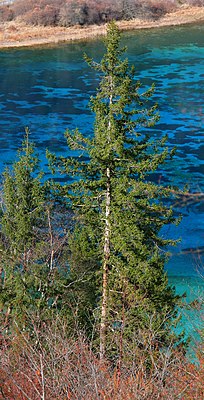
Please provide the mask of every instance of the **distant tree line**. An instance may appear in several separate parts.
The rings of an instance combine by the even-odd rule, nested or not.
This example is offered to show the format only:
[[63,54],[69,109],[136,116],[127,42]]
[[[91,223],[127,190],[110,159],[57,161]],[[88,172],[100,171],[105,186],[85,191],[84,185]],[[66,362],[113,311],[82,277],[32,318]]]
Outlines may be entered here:
[[33,25],[56,26],[56,25],[65,26],[99,24],[113,20],[129,20],[135,18],[148,18],[155,19],[159,18],[163,15],[172,11],[183,4],[202,6],[204,5],[204,0],[117,0],[58,0],[57,2],[54,0],[40,0],[37,2],[34,0],[16,0],[10,4],[4,2],[0,3],[0,23],[17,19]]

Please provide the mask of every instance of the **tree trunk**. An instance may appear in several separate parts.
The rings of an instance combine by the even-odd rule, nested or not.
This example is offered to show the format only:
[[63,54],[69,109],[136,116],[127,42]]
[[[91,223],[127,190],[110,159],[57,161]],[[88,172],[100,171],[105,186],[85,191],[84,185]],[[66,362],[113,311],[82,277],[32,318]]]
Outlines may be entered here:
[[107,168],[106,172],[107,176],[106,199],[106,208],[105,231],[104,252],[103,275],[102,298],[101,315],[100,338],[100,357],[101,361],[104,358],[106,350],[106,342],[107,320],[107,308],[108,286],[108,271],[109,267],[110,249],[110,219],[109,221],[110,213],[111,194],[110,187],[110,168]]
[[[101,317],[100,334],[100,360],[104,359],[106,351],[106,345],[107,323],[107,314],[108,292],[108,274],[109,270],[110,248],[110,220],[111,198],[111,185],[110,181],[111,175],[110,167],[107,165],[106,172],[107,183],[106,186],[106,202],[105,223],[104,246],[104,254],[103,272],[102,295]],[[113,92],[113,83],[112,76],[110,76],[110,89],[109,106],[111,106],[113,101],[112,90]],[[107,140],[109,144],[111,140],[111,121],[109,120],[108,124],[107,135]]]

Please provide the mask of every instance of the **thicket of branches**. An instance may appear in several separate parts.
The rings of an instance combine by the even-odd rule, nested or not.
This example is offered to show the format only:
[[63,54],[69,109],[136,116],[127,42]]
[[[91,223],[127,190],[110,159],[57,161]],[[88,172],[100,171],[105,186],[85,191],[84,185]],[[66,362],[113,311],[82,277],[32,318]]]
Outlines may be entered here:
[[[197,355],[197,364],[190,363],[181,352],[173,350],[171,346],[156,357],[154,351],[149,348],[148,353],[144,354],[139,347],[139,341],[135,343],[135,350],[137,354],[137,363],[132,358],[132,354],[126,353],[126,360],[113,369],[112,365],[106,360],[101,363],[83,334],[76,330],[68,340],[67,335],[67,325],[58,319],[51,324],[40,328],[33,322],[33,333],[32,337],[26,332],[20,332],[17,325],[12,335],[5,337],[1,340],[0,357],[1,361],[0,368],[0,400],[69,400],[100,400],[154,400],[158,399],[165,400],[173,400],[177,399],[188,400],[202,400],[204,396],[203,382],[204,378],[204,364],[203,349],[199,347]],[[128,356],[131,356],[132,362],[128,362]]]
[[15,0],[13,4],[0,6],[0,22],[9,21],[17,18],[29,24],[40,25],[56,25],[65,26],[93,24],[100,24],[112,20],[112,19],[119,20],[123,19],[128,20],[134,18],[150,18],[156,19],[167,13],[171,12],[181,5],[184,4],[202,6],[204,5],[204,0],[118,0],[58,0],[57,2],[53,0],[40,0],[37,2],[34,0]]

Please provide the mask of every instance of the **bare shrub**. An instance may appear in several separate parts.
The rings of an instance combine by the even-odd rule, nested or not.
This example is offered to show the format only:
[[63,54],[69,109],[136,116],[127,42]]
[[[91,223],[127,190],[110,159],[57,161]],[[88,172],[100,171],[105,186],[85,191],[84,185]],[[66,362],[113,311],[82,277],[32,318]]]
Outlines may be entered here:
[[119,2],[114,3],[110,1],[104,1],[103,4],[103,6],[99,12],[100,16],[100,19],[103,23],[105,20],[105,22],[113,20],[119,20],[123,18],[123,8],[121,7],[122,3],[121,5],[122,2],[118,1]]
[[39,24],[40,25],[57,25],[59,19],[59,15],[60,7],[63,3],[63,0],[59,0],[57,3],[53,0],[41,0],[37,2],[34,0],[27,0],[29,1],[21,0],[16,0],[13,5],[12,10],[13,8],[14,15],[27,23],[35,25]]
[[78,25],[93,24],[97,24],[109,21],[114,19],[118,20],[122,18],[122,14],[121,1],[117,2],[113,2],[110,0],[104,0],[106,1],[98,0],[97,1],[91,0],[84,1],[79,0],[77,1],[68,1],[61,7],[59,15],[60,15],[60,25],[65,26]]
[[9,6],[3,5],[4,6],[0,6],[0,23],[5,22],[7,22],[12,20],[14,15],[12,10]]
[[202,6],[200,7],[204,6],[204,0],[187,0],[187,4],[189,4],[191,6]]
[[11,11],[15,17],[18,17],[27,23],[38,25],[59,25],[63,26],[84,25],[104,23],[114,19],[115,20],[138,18],[143,19],[150,18],[157,19],[168,13],[173,11],[182,4],[185,4],[193,6],[204,6],[204,0],[134,0],[58,0],[57,2],[54,0],[40,0],[36,2],[35,0],[16,0],[9,8],[10,11],[4,11],[4,20],[12,16]]
[[67,26],[78,24],[82,25],[87,24],[107,22],[111,20],[119,20],[124,19],[128,20],[134,18],[144,18],[151,17],[158,18],[165,14],[174,10],[178,4],[178,0],[149,0],[145,2],[141,0],[120,0],[116,1],[106,0],[105,1],[99,0],[94,1],[92,0],[82,1],[84,0],[78,0],[77,2],[67,1],[60,11],[60,24]]
[[87,4],[84,2],[74,1],[76,2],[72,1],[70,2],[66,2],[66,4],[61,7],[59,14],[59,21],[60,25],[64,26],[79,25],[83,25],[87,22],[88,8]]
[[144,6],[144,2],[141,0],[121,0],[122,12],[122,18],[128,20],[129,20],[133,18],[139,18],[144,16],[144,11],[145,7]]
[[34,25],[41,25],[46,26],[53,25],[51,26],[57,25],[58,19],[58,12],[56,8],[51,5],[46,5],[43,9],[38,6],[37,6],[32,10],[25,15],[23,19],[26,23]]
[[36,3],[35,0],[26,0],[28,1],[22,0],[16,0],[12,6],[12,9],[15,17],[23,16],[24,15],[28,12],[35,7]]
[[[1,361],[0,372],[1,388],[0,399],[14,400],[60,400],[65,399],[80,400],[97,400],[101,399],[128,400],[150,400],[163,399],[174,400],[178,398],[185,400],[200,400],[204,398],[203,380],[204,376],[204,366],[203,347],[198,354],[198,360],[197,365],[188,362],[182,353],[175,352],[172,347],[159,352],[155,358],[155,351],[149,348],[148,363],[147,356],[138,346],[136,341],[134,351],[131,355],[132,362],[126,363],[125,358],[115,366],[108,361],[101,362],[91,348],[85,336],[78,331],[73,332],[71,337],[67,335],[68,327],[62,320],[57,319],[40,327],[33,319],[33,334],[28,334],[19,330],[17,326],[15,332],[8,336],[2,335],[0,345],[0,357]],[[130,350],[126,348],[127,356]]]
[[148,9],[152,17],[156,18],[160,18],[161,17],[167,13],[169,13],[173,11],[177,8],[178,3],[177,0],[150,0],[147,5],[147,9]]

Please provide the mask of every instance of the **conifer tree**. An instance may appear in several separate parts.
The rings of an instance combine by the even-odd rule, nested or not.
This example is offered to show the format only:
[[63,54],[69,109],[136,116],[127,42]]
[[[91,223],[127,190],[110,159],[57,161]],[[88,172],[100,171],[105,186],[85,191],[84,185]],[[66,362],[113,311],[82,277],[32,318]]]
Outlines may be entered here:
[[143,92],[140,82],[136,81],[134,68],[129,66],[128,60],[123,57],[124,49],[120,49],[120,34],[116,24],[112,22],[108,26],[106,41],[106,52],[99,64],[86,56],[87,63],[100,74],[101,80],[96,96],[91,99],[91,109],[95,114],[94,134],[86,139],[78,130],[66,132],[69,149],[81,151],[82,157],[57,157],[52,154],[48,154],[51,166],[75,178],[63,191],[71,203],[75,212],[76,224],[74,235],[76,246],[84,261],[84,269],[92,259],[92,267],[97,279],[100,304],[96,303],[95,308],[99,307],[100,326],[99,330],[100,352],[101,360],[110,350],[117,355],[122,353],[125,343],[131,343],[142,334],[145,342],[145,333],[151,323],[151,329],[158,333],[154,335],[154,343],[168,342],[170,329],[168,325],[174,313],[177,300],[173,289],[169,286],[164,267],[167,257],[165,251],[166,246],[175,242],[162,237],[161,228],[166,224],[176,222],[172,209],[167,201],[172,195],[171,188],[154,183],[150,175],[162,164],[174,155],[166,146],[166,137],[156,140],[147,134],[148,128],[153,127],[159,118],[156,105],[152,101],[154,86]]
[[[22,328],[33,329],[33,323],[40,326],[46,321],[59,315],[68,322],[71,330],[76,322],[76,309],[79,321],[83,320],[86,313],[86,305],[91,297],[87,292],[90,288],[87,283],[85,287],[83,270],[80,274],[80,266],[78,265],[77,273],[71,274],[69,268],[69,257],[70,252],[68,244],[71,217],[67,224],[64,217],[65,210],[63,205],[56,204],[50,193],[47,185],[42,183],[42,175],[39,171],[39,161],[34,144],[30,141],[28,129],[26,135],[18,154],[18,159],[13,163],[12,168],[6,170],[3,174],[1,227],[0,234],[0,260],[1,264],[0,281],[0,308],[2,312],[2,328],[11,329],[14,321]],[[80,307],[77,303],[80,292]],[[93,286],[90,292],[94,292]]]
[[12,170],[6,169],[3,175],[3,197],[2,202],[3,206],[2,210],[1,223],[0,248],[1,252],[1,264],[3,268],[1,286],[1,305],[4,310],[7,306],[7,312],[15,307],[19,314],[25,310],[23,304],[29,304],[29,289],[32,293],[32,287],[28,286],[32,278],[30,267],[30,262],[37,240],[39,243],[38,232],[38,227],[42,224],[44,204],[44,193],[40,179],[40,174],[35,176],[38,166],[38,161],[33,144],[29,140],[29,133],[26,129],[26,136],[18,155],[18,160],[14,162]]
[[42,212],[42,205],[44,205],[44,198],[42,186],[40,180],[40,175],[35,177],[34,175],[38,167],[38,163],[39,161],[35,153],[33,144],[29,140],[29,133],[26,129],[26,136],[18,155],[19,159],[13,164],[13,173],[6,169],[3,175],[3,203],[4,207],[3,212],[3,216],[1,221],[2,225],[2,231],[9,240],[10,251],[14,254],[23,254],[24,263],[23,267],[26,267],[26,262],[27,254],[34,240],[36,233],[35,228],[37,224],[37,221]]
[[64,293],[63,284],[67,284],[67,277],[68,273],[66,265],[67,259],[67,238],[65,233],[62,238],[59,216],[55,222],[51,202],[46,195],[45,185],[41,182],[42,175],[39,171],[39,160],[33,144],[29,139],[29,133],[26,129],[26,135],[21,148],[18,153],[18,159],[13,164],[11,169],[7,169],[3,174],[2,199],[2,207],[0,241],[1,278],[0,287],[0,306],[3,314],[5,326],[11,326],[14,319],[19,325],[28,327],[28,319],[37,318],[39,323],[51,316],[54,309],[62,308],[62,300]]

